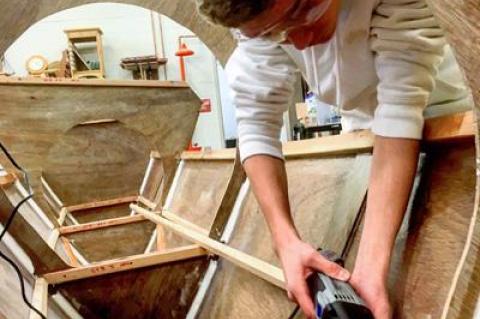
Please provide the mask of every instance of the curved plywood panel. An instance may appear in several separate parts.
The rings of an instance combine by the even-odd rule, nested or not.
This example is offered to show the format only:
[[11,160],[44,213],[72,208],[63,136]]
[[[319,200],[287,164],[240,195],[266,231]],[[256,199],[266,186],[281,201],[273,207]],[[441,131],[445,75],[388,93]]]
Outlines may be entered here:
[[[464,71],[467,80],[471,88],[477,111],[480,104],[480,5],[477,0],[452,1],[441,0],[427,0],[438,20],[446,32],[448,40],[455,52],[458,61]],[[477,190],[474,210],[469,225],[467,241],[464,247],[456,272],[456,276],[452,282],[447,301],[443,310],[442,318],[470,318],[474,315],[480,292],[480,280],[477,276],[480,272],[480,217],[478,213],[479,198],[478,187],[480,181],[477,177]],[[479,154],[478,135],[477,133],[477,164]]]
[[93,201],[97,201],[137,194],[139,186],[147,164],[148,155],[155,146],[150,144],[148,138],[137,131],[130,129],[118,122],[105,123],[89,125],[80,125],[73,128],[60,137],[56,143],[50,148],[44,161],[43,174],[50,186],[65,205],[69,206]]
[[[73,82],[51,83],[40,83],[17,80],[8,80],[8,82],[0,82],[0,115],[2,122],[0,129],[0,139],[16,159],[31,174],[31,181],[37,195],[41,194],[40,175],[44,172],[47,182],[52,183],[55,192],[61,194],[60,199],[69,205],[137,194],[147,164],[149,151],[155,150],[166,157],[172,157],[184,150],[191,139],[198,115],[200,104],[198,97],[185,85],[163,83],[150,87],[132,86],[114,86],[107,83],[86,85]],[[77,126],[83,122],[106,120],[102,123]],[[8,165],[6,158],[0,158],[2,165]]]
[[[314,246],[341,252],[345,247],[366,193],[371,155],[361,155],[325,158],[287,160],[286,164],[292,210],[296,225],[303,238]],[[295,307],[287,298],[285,291],[266,282],[226,261],[222,260],[207,296],[199,318],[288,318]],[[249,191],[229,245],[279,267],[279,261],[274,252],[269,230],[253,193]]]
[[[217,58],[224,64],[232,51],[235,45],[233,40],[228,30],[224,28],[213,26],[201,19],[197,13],[194,0],[159,0],[155,1],[145,0],[116,0],[111,2],[134,5],[146,8],[167,16],[194,32],[210,49]],[[99,0],[20,0],[16,1],[6,0],[0,0],[0,8],[2,8],[2,13],[0,17],[0,30],[2,30],[2,34],[0,38],[0,54],[3,54],[8,47],[29,27],[38,21],[54,13],[81,5],[95,3],[108,2]]]

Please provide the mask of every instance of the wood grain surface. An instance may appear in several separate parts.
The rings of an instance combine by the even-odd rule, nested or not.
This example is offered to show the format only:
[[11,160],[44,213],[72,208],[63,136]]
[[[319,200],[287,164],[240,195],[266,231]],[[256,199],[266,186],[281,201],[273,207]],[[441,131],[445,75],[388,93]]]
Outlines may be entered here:
[[[370,155],[364,155],[332,158],[291,160],[287,161],[287,169],[290,197],[294,218],[302,237],[314,246],[341,252],[365,196],[369,173]],[[201,312],[200,318],[287,318],[295,307],[288,300],[284,291],[260,280],[251,274],[224,261],[220,261],[220,268],[216,275]],[[252,192],[250,191],[229,245],[261,259],[279,266],[279,262],[275,255],[266,223]]]
[[66,236],[88,261],[92,262],[106,260],[139,254],[143,253],[147,245],[151,235],[156,226],[150,222],[146,221],[137,223],[108,227],[110,228],[99,229],[86,232],[70,234]]
[[[190,141],[197,118],[200,103],[197,96],[188,88],[153,88],[65,87],[49,84],[38,86],[8,86],[0,84],[1,116],[0,139],[16,159],[31,175],[30,179],[36,193],[39,204],[49,213],[50,209],[41,196],[40,177],[43,173],[54,191],[65,205],[71,205],[132,195],[137,193],[146,167],[150,150],[155,150],[168,157],[172,157],[183,150]],[[86,125],[78,124],[100,118],[113,118],[116,122]],[[2,155],[0,162],[6,166],[11,167]],[[50,216],[52,220],[57,216]]]
[[198,283],[205,270],[208,263],[206,257],[200,257],[192,260],[176,262],[164,265],[145,268],[76,281],[58,285],[58,289],[70,300],[74,301],[73,305],[84,318],[95,319],[117,318],[121,319],[142,318],[156,319],[185,318],[192,299],[198,287]]
[[[476,150],[478,159],[480,154],[478,135],[478,113],[480,105],[480,5],[477,0],[456,0],[452,1],[444,0],[427,0],[441,26],[445,30],[448,41],[453,48],[458,62],[464,72],[466,80],[470,87],[475,104],[477,131]],[[476,201],[468,233],[468,239],[463,251],[461,263],[457,269],[456,278],[452,284],[448,303],[445,308],[441,318],[470,318],[478,307],[478,301],[480,289],[480,280],[478,276],[480,268],[480,238],[479,193],[477,188]],[[480,184],[480,180],[477,179],[477,185]]]
[[[184,166],[179,179],[169,211],[194,224],[209,232],[226,191],[233,167],[233,161],[193,161],[185,160]],[[167,247],[174,247],[178,245],[189,243],[166,229],[166,241]]]
[[[475,195],[475,150],[472,138],[469,143],[444,144],[430,149],[425,160],[422,179],[415,199],[411,214],[405,250],[400,260],[399,273],[393,291],[397,318],[441,318],[443,307],[446,302],[467,238],[468,231],[473,212]],[[461,318],[472,318],[473,312],[469,315],[464,312]]]

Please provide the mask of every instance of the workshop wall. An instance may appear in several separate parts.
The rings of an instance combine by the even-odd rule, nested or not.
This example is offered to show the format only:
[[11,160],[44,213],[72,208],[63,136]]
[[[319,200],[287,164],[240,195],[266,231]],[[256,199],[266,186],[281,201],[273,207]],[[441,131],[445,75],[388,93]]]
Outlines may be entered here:
[[[70,28],[93,27],[100,27],[103,32],[103,43],[105,54],[105,67],[107,79],[133,79],[130,71],[123,70],[120,66],[120,60],[126,57],[152,55],[157,51],[159,56],[164,56],[169,60],[166,66],[159,69],[159,80],[180,80],[179,59],[174,55],[178,48],[178,37],[182,35],[193,35],[192,32],[167,17],[137,6],[108,3],[100,3],[81,6],[56,13],[31,26],[6,52],[5,57],[6,71],[13,72],[20,77],[28,75],[25,65],[28,58],[38,54],[43,56],[50,62],[61,60],[61,52],[67,48],[67,38],[63,31]],[[185,58],[187,81],[200,98],[210,100],[211,111],[201,113],[193,138],[193,144],[216,149],[224,147],[224,134],[222,114],[222,102],[228,103],[228,90],[226,86],[219,87],[219,74],[224,74],[218,71],[219,65],[210,50],[197,38],[187,38],[183,41],[195,52],[194,56]],[[235,138],[236,130],[232,105],[223,105],[227,112],[225,120],[227,124],[228,138]]]

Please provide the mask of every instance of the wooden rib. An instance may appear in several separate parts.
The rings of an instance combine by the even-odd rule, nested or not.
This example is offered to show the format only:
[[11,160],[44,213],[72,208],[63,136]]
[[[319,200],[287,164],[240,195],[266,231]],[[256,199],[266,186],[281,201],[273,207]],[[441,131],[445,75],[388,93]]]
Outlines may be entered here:
[[146,219],[140,215],[136,215],[134,216],[129,216],[109,219],[83,224],[68,226],[60,227],[59,229],[60,235],[66,235],[75,233],[88,231],[115,226],[133,223],[140,222]]
[[436,142],[468,137],[472,137],[475,135],[476,121],[473,111],[429,119],[425,122],[424,135],[424,140],[431,142]]
[[[162,215],[166,218],[180,224],[184,226],[192,229],[205,235],[207,235],[208,231],[195,224],[188,221],[167,210],[163,209],[160,213],[160,211],[155,211]],[[152,210],[156,210],[157,206],[156,204],[141,196],[138,196],[138,202],[142,203],[143,204],[147,207]]]
[[76,267],[80,266],[80,264],[78,260],[74,254],[72,248],[70,241],[66,238],[64,237],[60,237],[61,240],[64,247],[64,250],[66,254],[69,258],[72,265],[72,266]]
[[86,79],[78,80],[63,78],[33,78],[11,77],[2,77],[0,80],[0,85],[36,85],[69,86],[83,86],[106,87],[141,87],[164,88],[188,88],[189,86],[186,82],[176,81],[163,81],[141,80],[104,80]]
[[136,205],[131,204],[130,207],[138,213],[143,215],[154,223],[161,224],[179,235],[198,244],[211,252],[220,256],[231,262],[237,266],[242,268],[280,288],[285,289],[285,279],[281,269],[259,259],[223,244],[189,228],[169,220],[163,217],[153,213]]
[[128,196],[120,198],[111,199],[102,201],[98,201],[87,203],[75,205],[70,206],[66,207],[69,212],[75,212],[85,210],[102,207],[119,205],[122,204],[134,202],[136,201],[138,196],[134,195],[136,196]]
[[162,251],[166,249],[166,242],[165,231],[163,226],[157,224],[156,231],[156,251]]
[[[364,152],[369,152],[373,148],[374,136],[370,131],[366,130],[356,132],[307,140],[287,142],[283,146],[283,153],[286,158],[290,158],[321,155],[339,155]],[[472,111],[436,118],[425,120],[424,141],[429,142],[445,141],[465,137],[475,136],[476,119]],[[182,153],[181,159],[190,160],[231,160],[235,159],[235,149],[222,149],[222,150],[195,152],[190,151]]]
[[229,181],[222,198],[219,208],[215,214],[215,218],[213,222],[212,226],[210,230],[209,237],[215,240],[220,240],[233,209],[236,200],[240,191],[242,185],[245,180],[246,176],[245,172],[243,169],[238,148],[237,147],[236,156]]
[[[32,299],[32,305],[46,317],[47,317],[48,303],[48,282],[43,278],[36,278],[34,288]],[[30,309],[29,319],[42,319],[37,313]]]
[[146,198],[142,196],[138,196],[137,201],[141,203],[150,209],[155,210],[157,207],[157,205],[151,201]]
[[180,247],[152,253],[133,256],[95,263],[88,266],[81,267],[45,274],[44,277],[49,284],[57,284],[82,279],[88,278],[135,269],[174,262],[198,257],[207,255],[207,251],[196,244],[188,246]]
[[62,227],[65,221],[68,211],[66,207],[62,207],[59,213],[59,219],[58,217],[57,221],[60,227]]
[[53,250],[55,250],[55,247],[59,237],[60,233],[59,229],[53,229],[49,236],[47,241],[47,245]]

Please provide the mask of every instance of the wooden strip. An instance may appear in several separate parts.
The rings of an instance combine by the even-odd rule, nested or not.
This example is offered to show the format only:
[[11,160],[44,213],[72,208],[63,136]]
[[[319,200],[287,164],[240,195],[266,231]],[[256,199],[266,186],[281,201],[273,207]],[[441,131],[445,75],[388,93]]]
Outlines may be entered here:
[[[283,145],[283,154],[285,158],[292,158],[309,156],[334,155],[339,155],[352,154],[362,152],[367,152],[371,151],[373,147],[374,135],[368,130],[357,132],[319,138],[288,142]],[[183,152],[181,158],[185,160],[234,160],[236,156],[236,149],[224,149],[220,150],[205,152]]]
[[[195,224],[188,221],[165,209],[158,213],[162,215],[166,218],[180,224],[184,226],[192,229],[203,234],[208,234],[208,231],[202,228]],[[158,206],[147,199],[141,196],[138,196],[138,201],[146,206],[152,210],[155,210]]]
[[2,77],[0,80],[0,85],[44,85],[61,86],[83,86],[106,87],[134,87],[157,88],[189,88],[189,86],[186,82],[176,81],[163,81],[141,80],[106,80],[86,79],[78,80],[63,78],[33,78],[11,77]]
[[141,203],[150,209],[155,210],[157,207],[157,205],[151,201],[146,198],[142,196],[138,196],[137,201]]
[[75,212],[85,210],[102,207],[119,205],[122,204],[134,202],[136,201],[138,196],[134,195],[136,196],[128,196],[120,198],[110,199],[111,200],[98,201],[87,203],[75,205],[70,206],[66,207],[69,212]]
[[219,207],[215,215],[215,218],[211,227],[209,237],[215,240],[220,240],[230,216],[241,187],[246,178],[245,172],[243,169],[238,148],[237,148],[235,161],[232,170],[231,176],[228,184]]
[[455,139],[475,136],[475,132],[477,124],[473,111],[429,119],[425,122],[424,133],[424,140],[431,142],[446,141]]
[[157,242],[156,249],[158,251],[162,251],[166,249],[166,244],[165,231],[163,226],[157,224],[156,231],[156,240],[157,238],[156,244]]
[[50,186],[43,176],[39,179],[41,179],[43,194],[48,203],[50,204],[55,211],[59,211],[64,205],[63,202],[62,202],[51,188]]
[[59,218],[57,220],[60,227],[63,226],[64,223],[68,212],[67,208],[63,207],[62,208],[59,213]]
[[53,250],[55,250],[56,243],[58,239],[60,234],[59,229],[54,229],[50,234],[47,241],[48,246]]
[[136,205],[131,204],[130,207],[153,222],[164,226],[181,236],[196,243],[215,254],[216,254],[228,260],[237,266],[242,268],[280,288],[285,289],[285,279],[281,269],[252,256],[244,253],[238,250],[225,245],[189,228],[169,220],[163,217],[153,213]]
[[374,135],[369,131],[361,131],[339,135],[329,136],[316,139],[305,140],[289,142],[283,145],[283,151],[285,158],[294,158],[310,156],[327,155],[338,155],[355,154],[363,152],[369,152],[373,149]]
[[83,122],[77,125],[83,126],[88,125],[100,124],[111,123],[119,122],[117,121],[119,120],[114,119],[96,119],[98,120],[94,120]]
[[[373,148],[374,136],[370,131],[365,130],[356,132],[305,140],[288,142],[283,145],[283,153],[286,158],[291,158],[311,156],[334,155],[340,155],[364,152],[369,152]],[[476,121],[472,110],[468,112],[460,113],[426,120],[423,140],[427,142],[435,142],[475,136]],[[189,151],[181,153],[181,159],[188,160],[231,160],[235,159],[235,149],[222,149],[222,150],[195,152]]]
[[[48,282],[43,278],[36,278],[34,288],[32,299],[32,305],[46,317],[47,317],[48,303]],[[37,313],[30,309],[29,319],[42,319]]]
[[66,238],[64,237],[60,237],[61,240],[64,247],[65,252],[69,258],[72,265],[72,266],[76,267],[80,266],[80,264],[78,260],[74,254],[72,248],[70,241]]
[[69,226],[60,227],[59,230],[60,234],[63,235],[71,234],[75,233],[88,231],[115,226],[133,223],[140,222],[146,219],[142,215],[136,215],[134,216],[129,216],[117,218],[108,219],[89,223]]
[[207,255],[207,251],[197,245],[192,245],[165,250],[161,252],[157,252],[133,256],[95,263],[88,266],[50,273],[45,274],[44,277],[49,284],[57,284],[82,279],[141,268],[194,258]]

